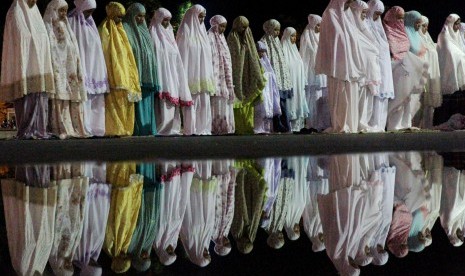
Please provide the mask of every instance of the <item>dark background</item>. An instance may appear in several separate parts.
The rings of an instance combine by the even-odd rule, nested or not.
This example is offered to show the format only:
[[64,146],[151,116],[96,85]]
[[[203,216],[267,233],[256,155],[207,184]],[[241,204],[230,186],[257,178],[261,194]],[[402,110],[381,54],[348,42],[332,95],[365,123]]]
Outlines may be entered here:
[[[216,14],[220,14],[226,17],[230,23],[239,15],[244,15],[249,19],[254,36],[257,40],[263,35],[262,26],[263,22],[273,17],[282,23],[282,29],[289,26],[295,27],[300,33],[306,25],[306,19],[308,14],[313,13],[321,15],[329,2],[329,0],[312,0],[308,1],[296,0],[277,1],[253,0],[193,0],[193,4],[201,4],[206,8],[207,12],[206,25],[209,26],[208,21],[210,17]],[[383,1],[388,9],[389,6],[400,5],[407,11],[415,9],[426,16],[430,18],[430,32],[434,40],[440,31],[447,16],[451,13],[464,14],[465,10],[465,1],[459,0],[428,1],[422,0],[387,0]],[[168,9],[172,12],[174,21],[176,21],[176,16],[179,5],[187,1],[175,0],[143,0],[139,1],[148,7],[148,18],[156,7],[162,6]],[[97,0],[97,9],[93,17],[98,25],[105,16],[105,6],[110,0]],[[2,33],[6,13],[13,0],[2,0],[2,6],[0,10],[0,28]],[[49,0],[39,0],[37,4],[42,13],[44,12]],[[127,7],[130,3],[138,1],[128,0],[120,0]],[[74,8],[73,0],[67,0],[70,5],[70,10]],[[228,27],[226,33],[230,32]]]

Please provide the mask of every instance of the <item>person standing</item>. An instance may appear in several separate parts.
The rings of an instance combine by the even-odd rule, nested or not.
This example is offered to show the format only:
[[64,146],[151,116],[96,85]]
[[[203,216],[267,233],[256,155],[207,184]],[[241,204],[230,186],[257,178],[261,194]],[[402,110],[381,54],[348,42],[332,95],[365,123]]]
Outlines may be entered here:
[[55,93],[54,77],[51,59],[50,44],[47,32],[42,18],[34,0],[14,0],[8,11],[5,22],[4,36],[2,57],[0,101],[14,102],[18,139],[48,139],[50,135],[47,130],[48,126],[48,104],[49,96]]
[[95,0],[76,0],[75,3],[76,8],[69,13],[68,18],[70,28],[74,31],[79,49],[80,58],[82,69],[83,80],[87,94],[87,101],[84,102],[84,122],[86,130],[90,135],[97,136],[104,136],[105,132],[105,93],[109,93],[109,87],[107,71],[100,38],[97,28],[92,15],[97,6]]

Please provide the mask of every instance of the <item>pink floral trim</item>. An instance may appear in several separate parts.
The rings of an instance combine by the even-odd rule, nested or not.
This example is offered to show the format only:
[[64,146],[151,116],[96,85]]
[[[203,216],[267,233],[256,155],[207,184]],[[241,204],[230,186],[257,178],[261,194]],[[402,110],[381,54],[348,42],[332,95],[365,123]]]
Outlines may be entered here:
[[193,105],[193,101],[183,101],[181,100],[177,97],[172,97],[170,93],[171,92],[160,92],[159,95],[159,99],[163,99],[168,101],[172,104],[176,106],[180,106],[178,105],[185,106],[191,106]]
[[177,168],[173,170],[168,174],[164,175],[161,176],[161,182],[163,182],[172,181],[175,176],[180,176],[181,174],[181,168]]
[[191,172],[195,172],[195,168],[192,166],[183,166],[182,169],[182,173]]

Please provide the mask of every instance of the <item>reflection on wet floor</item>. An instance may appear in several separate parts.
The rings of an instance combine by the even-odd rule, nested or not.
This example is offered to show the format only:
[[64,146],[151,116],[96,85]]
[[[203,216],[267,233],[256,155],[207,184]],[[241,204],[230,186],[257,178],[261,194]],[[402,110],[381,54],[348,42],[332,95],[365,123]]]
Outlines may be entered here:
[[[449,248],[462,246],[464,239],[465,213],[465,175],[457,154],[439,154],[432,152],[399,152],[389,153],[237,160],[171,161],[152,163],[64,163],[52,165],[28,165],[0,168],[4,218],[7,236],[8,252],[0,252],[1,261],[11,263],[10,269],[21,275],[49,272],[58,275],[101,275],[111,271],[115,273],[168,271],[188,259],[192,267],[208,267],[224,258],[258,258],[254,252],[266,245],[269,251],[281,251],[299,241],[316,253],[291,252],[285,264],[261,262],[263,266],[293,265],[288,260],[313,258],[325,251],[334,268],[318,272],[325,274],[357,275],[367,267],[387,265],[390,258],[394,260],[424,251],[432,244],[434,224],[442,228],[450,243]],[[237,267],[230,273],[247,273],[247,267]]]

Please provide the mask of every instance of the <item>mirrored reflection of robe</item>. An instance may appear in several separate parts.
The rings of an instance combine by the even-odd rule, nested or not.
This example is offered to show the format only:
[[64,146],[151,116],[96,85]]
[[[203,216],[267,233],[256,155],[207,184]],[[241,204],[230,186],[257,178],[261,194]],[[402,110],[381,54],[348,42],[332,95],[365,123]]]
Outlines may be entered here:
[[84,218],[80,243],[76,249],[74,256],[74,263],[80,270],[81,275],[102,275],[102,268],[91,264],[96,263],[100,255],[103,246],[105,234],[105,228],[107,224],[110,206],[111,186],[106,183],[106,164],[90,163],[85,163],[86,166],[84,175],[89,178],[90,183],[86,192],[86,200],[84,212]]
[[217,187],[217,182],[216,178],[212,177],[211,171],[212,167],[212,161],[200,161],[194,163],[195,172],[190,189],[190,194],[187,200],[186,212],[181,226],[180,237],[188,257],[191,262],[201,267],[205,267],[212,261],[208,250],[214,228],[215,220],[215,211]]
[[292,193],[294,189],[295,181],[295,173],[289,165],[288,159],[283,159],[281,163],[281,173],[277,190],[276,197],[267,217],[262,223],[262,227],[269,234],[267,241],[268,245],[272,248],[277,249],[281,248],[284,244],[283,230],[287,215],[288,210],[291,203]]
[[309,158],[305,157],[293,157],[289,159],[289,165],[291,169],[295,172],[295,185],[293,185],[292,195],[288,207],[286,219],[285,224],[285,228],[287,235],[290,240],[297,240],[300,236],[300,221],[306,205],[309,192],[309,187],[306,178],[307,174],[307,170]]
[[124,273],[130,268],[131,262],[127,255],[129,246],[135,229],[141,204],[143,184],[143,176],[136,174],[136,165],[133,163],[115,163],[107,165],[107,181],[112,185],[110,209],[106,230],[104,245],[104,250],[112,259],[111,269],[116,273]]
[[429,246],[432,242],[431,231],[440,215],[441,198],[442,194],[443,168],[443,160],[442,156],[432,152],[428,153],[424,153],[425,173],[426,177],[427,189],[429,191],[430,199],[427,206],[428,211],[429,211],[425,219],[425,224],[422,230],[422,233],[426,240],[426,246]]
[[339,273],[343,275],[358,275],[360,272],[359,265],[365,265],[371,263],[372,259],[371,255],[366,250],[370,244],[371,239],[375,228],[373,222],[379,218],[372,218],[380,214],[380,210],[376,209],[380,204],[378,195],[380,187],[379,183],[374,184],[366,181],[362,181],[360,166],[360,155],[340,155],[330,157],[330,177],[329,179],[330,193],[326,195],[318,195],[318,205],[322,223],[323,231],[325,238],[326,251]]
[[156,181],[155,168],[155,164],[149,163],[145,163],[137,165],[137,173],[144,177],[144,185],[143,189],[141,207],[138,218],[137,223],[128,251],[129,255],[131,255],[132,265],[136,271],[141,272],[147,271],[151,267],[150,253],[159,228],[160,216],[160,199],[163,188],[160,183]]
[[441,224],[447,235],[452,245],[459,246],[463,244],[463,234],[458,233],[458,231],[463,231],[465,219],[465,175],[463,172],[451,167],[444,167],[440,215]]
[[[174,162],[163,162],[159,167],[156,174],[159,175],[161,185],[163,186],[161,200],[160,219],[159,228],[157,231],[157,236],[153,245],[156,254],[163,265],[170,265],[175,261],[177,257],[174,251],[177,247],[178,239],[186,209],[187,200],[189,196],[191,183],[193,178],[194,170],[192,166],[186,166],[181,169],[181,164]],[[166,249],[172,247],[172,252]]]
[[[57,187],[44,188],[40,188],[37,182],[33,185],[13,179],[2,179],[1,186],[7,234],[9,252],[13,268],[18,275],[25,275],[42,274],[45,268],[52,249],[52,245],[54,237],[55,218],[57,203]],[[17,179],[26,179],[25,175],[19,175],[17,170]],[[40,186],[51,186],[51,182],[41,184]],[[48,174],[48,182],[50,178],[50,170],[45,167]]]
[[304,230],[306,233],[312,244],[312,250],[315,252],[319,252],[325,249],[323,229],[318,207],[317,196],[320,194],[324,195],[329,192],[328,177],[328,172],[327,168],[318,164],[318,159],[327,158],[325,157],[320,158],[314,157],[310,157],[308,166],[307,179],[308,190],[306,194],[306,204],[303,215],[303,222]]
[[382,185],[382,199],[380,209],[381,207],[381,216],[370,249],[373,256],[373,264],[381,266],[387,263],[389,255],[385,249],[386,242],[392,220],[392,214],[394,203],[394,195],[395,183],[396,169],[394,166],[390,166],[388,154],[384,153],[374,154],[374,161],[375,173],[379,174]]
[[84,176],[84,165],[79,163],[73,164],[65,163],[52,166],[52,179],[56,182],[58,190],[57,201],[57,209],[55,219],[54,237],[52,249],[49,259],[49,262],[55,275],[73,275],[74,271],[72,263],[76,249],[79,245],[81,238],[85,210],[86,196],[86,192],[89,182],[89,178]]
[[278,190],[280,184],[281,172],[281,164],[282,158],[268,158],[260,161],[260,165],[264,171],[264,177],[267,186],[266,191],[266,198],[265,203],[263,208],[264,216],[261,221],[261,225],[266,227],[269,222],[270,213],[277,196]]
[[266,183],[262,173],[262,170],[256,162],[250,161],[236,161],[235,167],[239,170],[236,177],[234,217],[231,228],[231,232],[236,243],[238,250],[243,254],[249,254],[253,249],[253,244],[255,240],[265,202]]
[[233,222],[234,212],[235,187],[236,183],[236,170],[233,166],[233,161],[229,160],[219,160],[213,162],[212,172],[218,182],[218,187],[216,196],[215,219],[215,225],[212,239],[215,244],[214,250],[218,255],[223,256],[227,255],[231,250],[231,245],[228,238],[232,223]]

